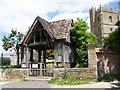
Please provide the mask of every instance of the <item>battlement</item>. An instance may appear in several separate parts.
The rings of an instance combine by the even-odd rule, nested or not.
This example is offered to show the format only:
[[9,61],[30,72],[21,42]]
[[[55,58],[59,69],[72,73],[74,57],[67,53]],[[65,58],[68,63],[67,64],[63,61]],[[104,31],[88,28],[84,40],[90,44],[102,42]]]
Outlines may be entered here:
[[102,7],[100,6],[97,10],[96,7],[94,9],[92,6],[91,10],[94,11],[99,11],[102,12],[100,11],[105,12],[109,12],[114,13],[118,13],[117,9],[110,8],[106,7]]
[[109,36],[109,32],[110,34],[111,32],[116,30],[117,26],[115,25],[119,18],[120,21],[120,16],[118,19],[118,9],[117,8],[113,8],[102,6],[100,4],[100,6],[96,8],[97,7],[94,7],[90,8],[89,12],[90,16],[90,22],[92,34],[93,32],[97,37],[99,43],[102,44],[102,38],[105,37]]
[[118,13],[117,9],[110,8],[106,7],[102,7],[102,11],[103,11],[109,12]]

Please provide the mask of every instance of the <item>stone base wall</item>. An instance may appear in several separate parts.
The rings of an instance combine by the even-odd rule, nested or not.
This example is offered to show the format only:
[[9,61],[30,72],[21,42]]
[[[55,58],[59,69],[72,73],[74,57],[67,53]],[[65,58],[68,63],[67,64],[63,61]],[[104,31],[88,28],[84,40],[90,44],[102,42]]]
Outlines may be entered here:
[[5,80],[18,79],[23,79],[29,76],[29,69],[17,69],[13,68],[15,69],[11,68],[13,69],[0,69],[0,80]]
[[81,79],[93,79],[97,78],[97,75],[96,68],[64,68],[66,69],[62,68],[54,68],[53,73],[54,77],[60,77],[65,73],[70,74],[68,75],[73,75],[80,78]]
[[107,74],[120,74],[119,69],[120,71],[120,53],[112,51],[111,49],[105,48],[95,48],[97,47],[93,44],[89,44],[88,47],[88,63],[89,67],[94,67],[98,70],[97,71],[98,76],[103,76]]
[[[120,71],[120,53],[116,53],[106,49],[107,50],[103,51],[96,52],[98,62],[97,60],[97,66],[98,74],[99,76],[103,76],[105,74],[120,74],[119,69]],[[95,48],[98,50],[105,50],[103,49]]]

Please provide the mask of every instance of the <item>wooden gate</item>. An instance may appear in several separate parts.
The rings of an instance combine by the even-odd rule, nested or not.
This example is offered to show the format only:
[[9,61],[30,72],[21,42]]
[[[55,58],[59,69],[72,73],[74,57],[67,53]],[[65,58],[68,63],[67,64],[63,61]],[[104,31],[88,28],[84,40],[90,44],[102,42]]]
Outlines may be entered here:
[[40,63],[34,64],[36,63],[30,63],[29,66],[29,75],[32,76],[48,76],[52,77],[53,75],[54,62],[48,62],[44,63]]

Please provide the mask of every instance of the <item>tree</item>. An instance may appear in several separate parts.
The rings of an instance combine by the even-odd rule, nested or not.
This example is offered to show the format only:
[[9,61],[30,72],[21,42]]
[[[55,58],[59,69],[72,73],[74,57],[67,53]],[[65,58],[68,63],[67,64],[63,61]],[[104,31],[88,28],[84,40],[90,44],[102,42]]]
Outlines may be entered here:
[[22,38],[23,36],[23,34],[19,32],[16,31],[18,30],[14,30],[12,29],[10,34],[7,36],[5,36],[2,38],[3,44],[2,46],[4,50],[8,51],[9,49],[10,51],[14,50],[17,55],[17,66],[19,66],[19,49],[20,47],[18,43]]
[[75,50],[75,52],[77,64],[79,67],[84,66],[88,66],[88,55],[87,48],[88,50],[87,45],[90,43],[97,43],[97,39],[95,35],[90,32],[87,31],[89,27],[88,26],[86,22],[81,19],[78,19],[75,23],[71,30],[71,39],[73,43]]
[[120,52],[120,21],[118,21],[116,25],[118,25],[118,28],[114,31],[109,34],[109,36],[104,38],[103,41],[103,47],[109,48],[114,50],[115,51]]

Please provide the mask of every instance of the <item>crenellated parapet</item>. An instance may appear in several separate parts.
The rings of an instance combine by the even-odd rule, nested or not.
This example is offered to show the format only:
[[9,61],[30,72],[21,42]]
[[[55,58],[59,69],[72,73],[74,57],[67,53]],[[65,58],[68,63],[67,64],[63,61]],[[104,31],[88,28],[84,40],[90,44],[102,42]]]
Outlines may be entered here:
[[101,10],[103,11],[109,12],[118,13],[117,9],[115,9],[106,7]]
[[118,10],[114,8],[115,9],[106,7],[99,7],[97,10],[96,7],[93,7],[89,10],[92,11],[96,11],[109,12],[114,13],[118,13]]

